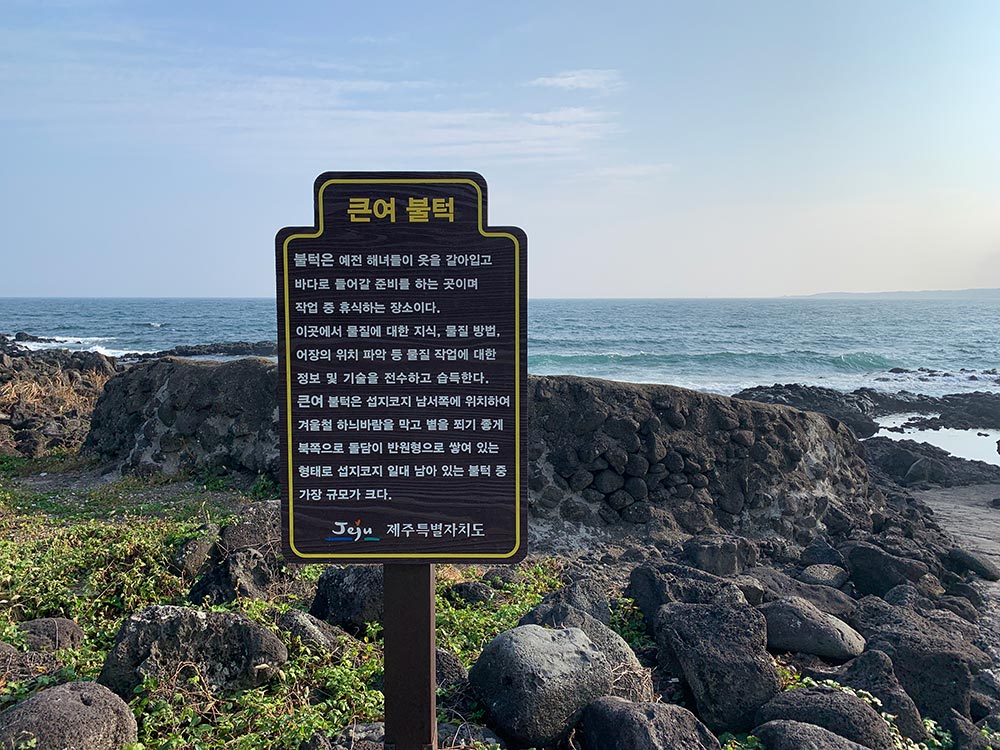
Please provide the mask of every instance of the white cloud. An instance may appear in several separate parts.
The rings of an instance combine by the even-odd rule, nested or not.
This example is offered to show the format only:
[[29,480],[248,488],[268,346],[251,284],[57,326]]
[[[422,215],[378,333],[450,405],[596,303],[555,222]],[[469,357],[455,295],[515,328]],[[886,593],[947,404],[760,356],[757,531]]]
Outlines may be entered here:
[[308,62],[290,56],[280,73],[271,66],[251,72],[232,64],[233,49],[209,62],[160,50],[150,57],[145,49],[122,49],[116,44],[77,55],[77,40],[32,34],[30,46],[22,35],[16,54],[0,54],[0,96],[15,105],[0,111],[0,121],[28,123],[55,133],[66,131],[109,149],[125,141],[171,144],[229,159],[279,161],[323,158],[357,165],[447,158],[506,162],[578,159],[588,156],[599,141],[617,130],[617,114],[597,108],[570,107],[528,112],[514,105],[501,109],[445,103],[430,94],[454,86],[437,81],[403,80],[387,74],[308,69]]
[[530,85],[535,86],[573,90],[583,90],[607,93],[624,87],[624,82],[619,71],[612,69],[578,69],[558,73],[554,75],[539,77],[530,82]]

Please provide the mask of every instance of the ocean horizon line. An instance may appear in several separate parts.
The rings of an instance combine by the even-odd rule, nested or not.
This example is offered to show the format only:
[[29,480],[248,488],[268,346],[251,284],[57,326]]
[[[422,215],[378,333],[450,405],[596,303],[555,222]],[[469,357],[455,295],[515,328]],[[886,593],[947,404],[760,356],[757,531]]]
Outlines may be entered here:
[[[823,301],[857,299],[883,300],[888,299],[934,299],[936,295],[953,298],[957,296],[995,296],[1000,298],[1000,288],[992,287],[979,288],[853,292],[836,291],[801,294],[739,296],[675,296],[653,297],[644,296],[626,297],[617,296],[603,297],[579,296],[529,296],[528,301],[623,301],[739,301],[746,300],[759,301],[766,300]],[[272,300],[276,298],[268,295],[98,295],[0,295],[0,299],[11,300],[223,300]]]

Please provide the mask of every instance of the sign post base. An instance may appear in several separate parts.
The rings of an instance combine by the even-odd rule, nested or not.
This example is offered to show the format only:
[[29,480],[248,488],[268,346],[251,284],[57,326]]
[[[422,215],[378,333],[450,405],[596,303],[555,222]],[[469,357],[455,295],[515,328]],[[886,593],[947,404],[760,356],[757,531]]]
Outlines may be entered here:
[[384,569],[384,648],[385,750],[437,750],[435,628],[435,566],[431,564],[385,564]]

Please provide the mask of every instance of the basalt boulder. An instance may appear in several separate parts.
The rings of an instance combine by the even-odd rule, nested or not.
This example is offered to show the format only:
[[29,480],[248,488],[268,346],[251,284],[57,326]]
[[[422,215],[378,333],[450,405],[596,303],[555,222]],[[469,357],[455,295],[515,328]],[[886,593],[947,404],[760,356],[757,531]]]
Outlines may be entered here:
[[311,615],[343,629],[354,635],[362,635],[368,622],[381,623],[384,610],[384,585],[383,566],[354,565],[343,567],[331,567],[324,571],[318,582],[316,595],[309,610]]
[[674,750],[679,747],[688,750],[720,750],[720,745],[715,736],[689,711],[683,707],[661,703],[641,702],[634,703],[618,698],[607,697],[593,702],[585,710],[577,729],[577,735],[585,750],[617,750],[622,747],[631,750]]
[[656,616],[656,633],[661,665],[670,668],[674,662],[679,665],[685,681],[692,691],[699,716],[713,731],[747,732],[753,725],[756,710],[779,692],[781,686],[777,671],[766,651],[766,624],[763,616],[747,604],[694,604],[672,603],[663,606]]
[[787,691],[773,698],[757,712],[757,723],[762,725],[772,721],[795,721],[818,726],[872,750],[893,750],[894,744],[887,724],[873,708],[856,696],[836,688],[820,686]]
[[576,628],[550,630],[534,625],[524,625],[500,634],[487,645],[469,674],[470,683],[497,728],[517,745],[524,747],[541,747],[553,745],[566,737],[588,704],[609,693],[613,682],[613,666],[583,632]]
[[531,624],[554,628],[578,627],[606,657],[613,666],[614,682],[609,694],[635,701],[649,701],[654,699],[653,686],[649,670],[644,668],[627,642],[614,631],[587,613],[561,602],[544,600],[520,619],[519,625]]
[[877,650],[868,650],[864,654],[832,671],[812,671],[809,675],[819,680],[831,679],[847,687],[868,692],[880,700],[884,711],[896,717],[896,723],[902,734],[919,743],[927,738],[927,733],[916,705],[900,684],[897,678],[891,661],[885,653]]
[[795,596],[763,604],[759,609],[766,619],[768,648],[774,651],[810,654],[837,661],[844,661],[861,655],[865,647],[865,639],[846,623],[818,609],[807,601]]
[[964,716],[969,716],[973,675],[991,666],[989,657],[957,632],[947,630],[912,609],[893,605],[873,596],[863,598],[851,619],[851,625],[867,639],[868,648],[883,651],[891,660],[897,678],[923,715],[942,720],[954,709]]
[[752,734],[762,741],[767,750],[869,750],[865,746],[847,739],[824,728],[800,721],[784,720],[773,720],[755,728]]
[[120,697],[104,686],[91,682],[70,682],[43,690],[0,714],[0,750],[19,750],[26,748],[61,750],[119,750],[137,741],[137,724],[130,708]]
[[262,685],[272,678],[288,657],[286,648],[274,633],[239,613],[225,612],[210,612],[168,605],[153,605],[128,618],[122,625],[97,680],[124,698],[131,699],[135,688],[149,677],[166,684],[195,676],[214,692],[238,691]]
[[648,623],[653,623],[660,608],[665,604],[676,602],[705,604],[718,601],[739,601],[744,598],[737,583],[698,569],[674,563],[665,562],[657,565],[640,565],[632,570],[625,595],[634,600]]
[[864,542],[853,542],[842,549],[847,560],[852,581],[861,595],[873,594],[877,596],[883,595],[892,588],[898,585],[917,581],[929,572],[927,565],[922,562],[894,555],[872,544]]

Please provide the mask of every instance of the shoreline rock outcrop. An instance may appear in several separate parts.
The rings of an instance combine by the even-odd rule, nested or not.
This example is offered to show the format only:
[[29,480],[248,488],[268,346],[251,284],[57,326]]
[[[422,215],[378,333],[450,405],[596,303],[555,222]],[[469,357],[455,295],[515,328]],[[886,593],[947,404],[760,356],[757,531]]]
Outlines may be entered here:
[[[683,538],[694,533],[727,531],[744,536],[777,536],[803,545],[821,533],[845,534],[854,529],[870,529],[883,501],[878,492],[870,492],[868,473],[857,442],[846,426],[826,416],[666,386],[629,384],[568,377],[530,377],[529,483],[531,508],[539,535],[556,544],[561,527],[593,529],[600,537],[641,537],[653,542]],[[96,406],[84,451],[133,473],[200,473],[227,469],[245,473],[278,472],[276,365],[265,360],[246,359],[223,363],[168,358],[134,366],[110,381]]]
[[[923,718],[931,718],[962,730],[1000,711],[1000,687],[987,680],[993,662],[983,639],[988,600],[976,583],[1000,575],[993,563],[955,543],[898,477],[875,460],[844,422],[827,414],[662,386],[617,383],[572,377],[531,377],[530,381],[529,496],[533,552],[564,554],[574,575],[485,648],[465,679],[463,664],[452,664],[455,679],[486,704],[492,728],[512,746],[555,746],[575,730],[586,747],[600,746],[617,721],[638,742],[658,748],[672,736],[715,749],[709,730],[751,731],[759,724],[778,747],[792,747],[796,733],[822,747],[889,748],[888,725],[861,698],[809,684],[790,693],[774,659],[818,680],[828,678],[875,695],[893,712],[904,735],[924,740]],[[167,358],[134,365],[111,380],[96,407],[85,450],[124,471],[137,473],[274,472],[277,465],[276,367],[265,359],[206,362]],[[195,656],[214,691],[236,690],[266,682],[288,655],[273,633],[235,615],[158,605],[127,618],[100,679],[125,696],[146,676],[171,675]],[[192,583],[190,598],[205,605],[237,597],[266,598],[287,585],[275,548],[276,527],[272,512],[202,531],[173,563]],[[281,628],[334,654],[344,639],[382,616],[380,568],[328,568],[317,584],[310,613],[283,619]],[[611,592],[624,576],[651,640],[635,649],[612,630]],[[446,588],[452,600],[490,606],[492,576],[517,576],[505,568]],[[655,708],[657,698],[683,697],[691,711]]]
[[274,470],[278,458],[277,435],[277,370],[272,362],[250,358],[223,363],[167,358],[131,367],[109,381],[92,414],[90,432],[82,450],[121,465],[122,472],[174,474],[231,470],[255,474]]
[[32,458],[56,451],[72,452],[79,448],[89,432],[91,411],[102,394],[106,382],[117,372],[114,361],[98,353],[51,350],[25,353],[17,352],[13,357],[0,349],[0,454],[12,454]]

